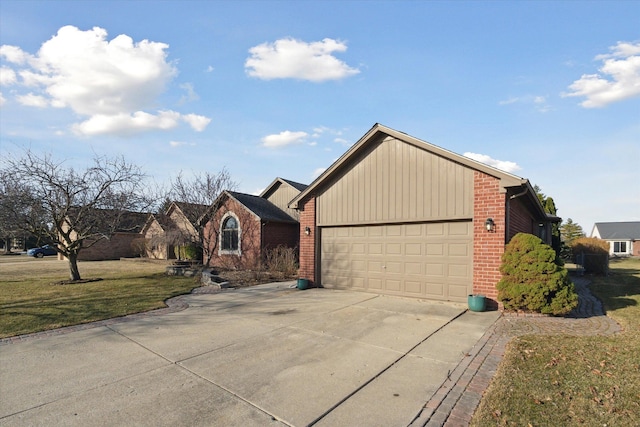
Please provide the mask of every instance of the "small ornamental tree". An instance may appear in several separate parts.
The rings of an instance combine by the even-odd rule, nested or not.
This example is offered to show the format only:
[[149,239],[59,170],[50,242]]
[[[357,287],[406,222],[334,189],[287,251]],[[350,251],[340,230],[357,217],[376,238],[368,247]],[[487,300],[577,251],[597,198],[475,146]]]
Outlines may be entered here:
[[502,257],[502,264],[500,270],[503,276],[497,286],[499,299],[507,310],[523,310],[558,315],[566,314],[578,305],[578,298],[573,283],[569,280],[567,270],[556,263],[556,253],[551,247],[545,244],[536,236],[524,233],[518,233],[508,244]]

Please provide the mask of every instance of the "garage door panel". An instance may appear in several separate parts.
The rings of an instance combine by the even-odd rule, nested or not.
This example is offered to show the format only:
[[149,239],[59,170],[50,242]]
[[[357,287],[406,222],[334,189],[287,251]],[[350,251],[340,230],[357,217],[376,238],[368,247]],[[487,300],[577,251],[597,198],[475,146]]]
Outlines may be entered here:
[[444,285],[439,283],[426,282],[426,291],[427,295],[444,297]]
[[471,222],[450,223],[424,223],[321,228],[321,282],[322,286],[359,289],[382,293],[459,301],[466,301],[466,297],[471,290],[472,276],[472,231]]
[[408,256],[416,255],[421,256],[419,255],[423,255],[423,244],[419,243],[407,243],[406,242],[404,251],[405,250],[404,254]]
[[426,255],[429,256],[440,256],[444,255],[444,246],[440,243],[433,243],[429,244],[426,244]]
[[380,243],[372,243],[368,244],[368,254],[371,255],[382,255],[383,253],[383,245]]
[[383,288],[381,279],[373,278],[369,278],[367,282],[368,282],[368,288],[374,290],[382,290]]
[[422,236],[424,232],[423,229],[423,225],[421,224],[407,224],[405,230],[406,230],[405,235],[405,236],[409,237],[414,236]]
[[448,269],[448,273],[449,277],[460,278],[465,278],[469,276],[469,269],[467,265],[462,265],[450,264]]
[[386,249],[385,253],[388,255],[401,255],[402,253],[402,244],[400,243],[388,243],[385,245]]
[[467,243],[450,243],[448,246],[448,252],[449,256],[455,256],[466,257],[470,255],[469,250],[470,249]]
[[421,296],[422,292],[422,286],[421,282],[417,281],[406,280],[405,283],[405,290],[406,292],[417,296]]
[[406,275],[420,275],[424,274],[422,268],[423,264],[419,262],[405,262],[404,265],[404,271]]

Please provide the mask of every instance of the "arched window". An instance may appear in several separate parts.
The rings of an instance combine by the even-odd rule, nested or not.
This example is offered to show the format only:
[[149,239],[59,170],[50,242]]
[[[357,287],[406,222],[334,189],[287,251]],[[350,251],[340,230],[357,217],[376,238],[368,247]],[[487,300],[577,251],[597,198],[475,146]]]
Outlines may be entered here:
[[223,221],[222,230],[221,249],[224,251],[237,251],[239,239],[238,240],[239,233],[239,229],[237,220],[233,216],[229,216]]

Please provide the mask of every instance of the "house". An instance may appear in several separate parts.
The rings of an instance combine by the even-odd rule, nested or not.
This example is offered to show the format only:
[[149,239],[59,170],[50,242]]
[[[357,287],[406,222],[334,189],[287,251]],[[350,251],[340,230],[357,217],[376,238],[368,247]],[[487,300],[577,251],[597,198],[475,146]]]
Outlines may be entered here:
[[[136,212],[112,213],[117,211],[94,209],[95,215],[91,215],[91,221],[107,224],[111,223],[113,216],[117,214],[120,218],[117,222],[118,227],[114,230],[104,230],[104,235],[109,237],[91,238],[84,239],[83,248],[78,255],[78,260],[109,260],[127,257],[134,257],[139,256],[135,247],[135,242],[140,236],[141,231],[149,214]],[[58,253],[58,259],[61,260],[67,259],[62,255]],[[100,234],[97,227],[94,234],[96,235]],[[74,238],[75,233],[72,233],[72,238]]]
[[206,216],[209,207],[205,205],[173,201],[169,205],[164,214],[154,215],[149,216],[141,232],[146,242],[146,254],[148,258],[163,259],[176,259],[175,247],[199,241],[199,236],[198,227],[201,222],[208,220]]
[[605,240],[609,243],[609,254],[615,256],[640,256],[640,220],[633,222],[603,222],[595,223],[590,237],[593,237]]
[[519,231],[534,234],[551,244],[551,225],[561,219],[546,214],[528,180],[494,168],[384,126],[377,124],[311,184],[291,201],[289,207],[300,210],[300,277],[308,279],[312,285],[329,288],[350,289],[393,295],[465,302],[469,294],[482,294],[489,298],[489,305],[496,307],[497,283],[501,277],[499,269],[506,243]]
[[297,248],[300,234],[297,210],[288,207],[288,202],[307,186],[277,177],[259,196],[225,190],[214,204],[217,208],[204,230],[206,234],[218,236],[210,240],[209,252],[212,256],[209,265],[236,268],[252,268],[259,264],[266,250],[279,246]]

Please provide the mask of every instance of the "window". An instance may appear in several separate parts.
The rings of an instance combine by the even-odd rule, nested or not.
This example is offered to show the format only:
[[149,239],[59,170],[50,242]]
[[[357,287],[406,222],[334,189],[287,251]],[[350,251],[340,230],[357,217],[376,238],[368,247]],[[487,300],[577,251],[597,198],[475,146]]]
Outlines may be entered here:
[[239,233],[239,229],[237,220],[234,217],[230,216],[223,221],[222,230],[221,249],[224,251],[237,251],[239,239],[238,240]]
[[613,242],[614,248],[613,252],[616,253],[627,253],[627,242],[623,242]]

